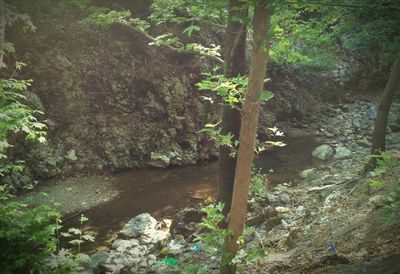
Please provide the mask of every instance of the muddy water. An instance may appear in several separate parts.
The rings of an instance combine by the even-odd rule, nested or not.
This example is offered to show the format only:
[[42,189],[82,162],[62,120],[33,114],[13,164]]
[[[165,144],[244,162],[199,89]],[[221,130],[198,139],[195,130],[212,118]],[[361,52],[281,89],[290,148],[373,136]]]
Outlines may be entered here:
[[[165,170],[149,169],[128,171],[114,175],[116,182],[116,186],[120,192],[118,197],[106,204],[94,207],[84,213],[90,220],[85,228],[97,234],[96,239],[96,246],[108,245],[111,240],[115,238],[116,234],[129,219],[143,212],[148,212],[158,219],[173,216],[179,209],[216,194],[217,168],[217,163],[213,162],[192,167],[173,168]],[[296,180],[299,172],[304,169],[312,166],[312,159],[311,152],[320,142],[308,136],[293,137],[286,140],[287,146],[260,154],[255,161],[255,165],[264,172],[269,174],[269,186],[271,187],[279,183]],[[64,225],[68,226],[77,226],[77,218],[73,218]],[[88,251],[93,250],[94,246],[88,246]]]

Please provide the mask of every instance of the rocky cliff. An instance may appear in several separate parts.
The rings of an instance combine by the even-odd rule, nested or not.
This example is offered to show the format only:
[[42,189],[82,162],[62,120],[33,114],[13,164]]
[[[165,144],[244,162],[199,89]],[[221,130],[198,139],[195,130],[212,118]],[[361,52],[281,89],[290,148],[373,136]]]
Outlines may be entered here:
[[[48,177],[61,174],[77,174],[142,167],[161,167],[191,164],[214,156],[212,145],[206,135],[197,133],[207,121],[216,121],[219,105],[210,105],[199,99],[202,94],[194,85],[200,80],[201,72],[207,66],[196,54],[180,53],[164,47],[152,47],[147,44],[151,41],[139,31],[119,25],[114,25],[108,29],[78,24],[80,18],[71,15],[63,17],[48,17],[37,24],[38,30],[32,34],[15,35],[14,40],[18,54],[17,59],[29,64],[20,77],[35,80],[27,96],[31,105],[44,111],[49,128],[48,145],[25,145],[23,149],[14,149],[14,158],[25,158],[33,177]],[[301,118],[317,106],[316,101],[299,82],[285,75],[277,75],[272,82],[271,89],[275,94],[275,98],[268,103],[262,113],[260,136],[264,136],[264,128],[273,126],[279,120],[290,118]]]
[[107,30],[80,25],[74,20],[53,19],[51,23],[39,27],[37,32],[19,39],[16,43],[19,59],[30,65],[22,77],[35,79],[28,97],[32,105],[43,110],[49,127],[49,144],[36,146],[28,152],[28,164],[37,176],[86,171],[115,170],[147,166],[164,167],[170,165],[193,164],[200,160],[209,158],[212,154],[206,138],[198,132],[215,111],[200,100],[200,93],[195,88],[195,83],[199,81],[201,63],[195,55],[187,54],[179,54],[166,48],[148,46],[149,41],[139,32],[119,26],[114,26]]

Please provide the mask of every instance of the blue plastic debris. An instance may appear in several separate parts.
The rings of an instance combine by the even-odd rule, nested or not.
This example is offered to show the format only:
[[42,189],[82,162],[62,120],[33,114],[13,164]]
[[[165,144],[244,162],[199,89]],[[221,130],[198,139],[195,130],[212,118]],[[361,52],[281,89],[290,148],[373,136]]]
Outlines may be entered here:
[[192,251],[195,253],[201,251],[202,247],[200,242],[196,242],[192,248]]
[[335,254],[337,251],[335,244],[333,242],[329,242],[328,245],[328,250],[330,253]]

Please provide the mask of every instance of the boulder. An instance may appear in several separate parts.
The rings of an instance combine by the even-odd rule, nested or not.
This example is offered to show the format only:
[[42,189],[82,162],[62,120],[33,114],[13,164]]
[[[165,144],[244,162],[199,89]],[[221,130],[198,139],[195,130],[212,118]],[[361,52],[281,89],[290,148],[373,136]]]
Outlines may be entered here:
[[330,146],[326,144],[319,146],[315,149],[313,150],[312,155],[316,158],[324,161],[330,158],[333,154],[333,148]]
[[299,175],[300,177],[304,179],[306,178],[311,174],[315,172],[317,170],[314,168],[310,168],[312,169],[307,169],[300,172]]
[[131,241],[127,240],[118,239],[112,244],[112,248],[119,252],[123,252],[127,249],[132,246],[132,245]]
[[305,179],[305,181],[309,183],[313,183],[323,178],[324,178],[324,174],[321,172],[316,170],[313,172],[308,174],[308,175]]
[[157,223],[156,219],[152,217],[149,213],[144,213],[135,217],[128,222],[120,233],[121,234],[126,237],[130,238],[134,237],[138,237],[142,235],[150,232],[154,230],[157,224]]
[[151,152],[150,159],[151,157],[150,165],[154,167],[164,168],[169,166],[170,162],[170,158],[168,156],[153,152]]
[[196,228],[198,223],[200,223],[204,215],[204,214],[201,210],[193,208],[184,208],[184,209],[178,212],[172,222],[170,227],[170,231],[171,235],[184,235],[182,236],[187,237],[189,236],[194,232]]
[[341,146],[340,146],[335,149],[335,153],[334,158],[336,159],[340,159],[347,158],[351,155],[351,151],[345,147]]
[[89,267],[92,269],[97,269],[99,265],[105,262],[109,256],[109,255],[107,252],[103,251],[99,251],[97,252],[96,252],[90,256],[90,260]]

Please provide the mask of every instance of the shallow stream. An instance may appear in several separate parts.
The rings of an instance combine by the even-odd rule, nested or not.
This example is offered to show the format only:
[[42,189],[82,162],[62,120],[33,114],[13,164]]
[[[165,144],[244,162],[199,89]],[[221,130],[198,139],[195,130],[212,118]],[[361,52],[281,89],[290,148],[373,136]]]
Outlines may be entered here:
[[[147,212],[158,219],[171,217],[180,209],[208,198],[215,196],[217,187],[217,161],[190,167],[178,167],[166,169],[148,169],[127,171],[114,175],[116,187],[120,194],[114,199],[108,203],[91,208],[83,214],[90,219],[84,229],[96,233],[96,244],[88,247],[88,252],[99,246],[106,246],[115,238],[117,233],[128,220],[141,213]],[[313,165],[312,150],[321,143],[311,136],[298,136],[285,139],[286,146],[263,153],[256,158],[255,165],[265,173],[269,173],[268,187],[271,188],[280,183],[297,180],[299,172]],[[66,227],[79,226],[78,220],[79,215],[65,222]]]

